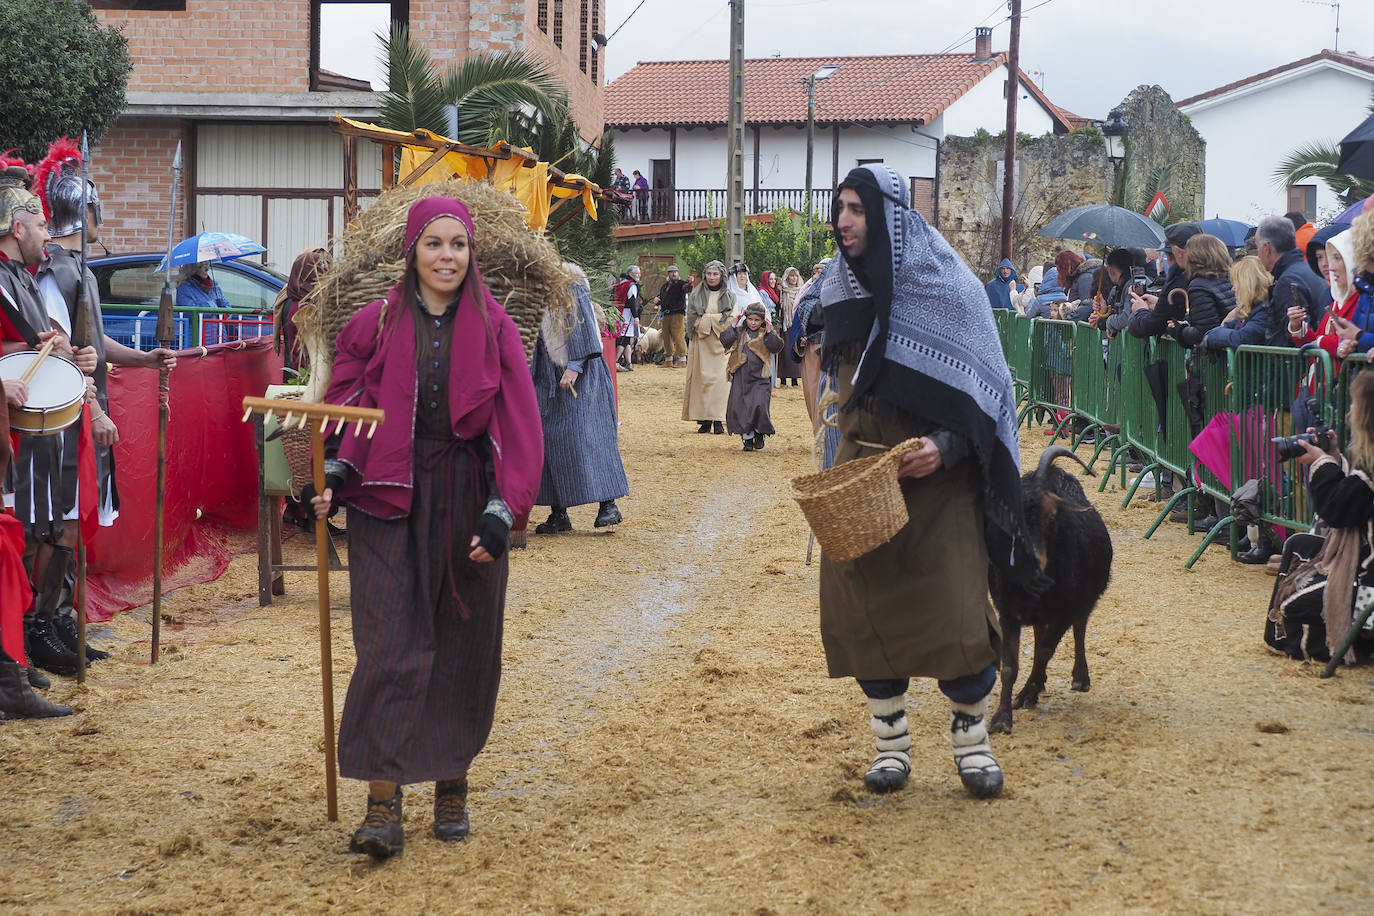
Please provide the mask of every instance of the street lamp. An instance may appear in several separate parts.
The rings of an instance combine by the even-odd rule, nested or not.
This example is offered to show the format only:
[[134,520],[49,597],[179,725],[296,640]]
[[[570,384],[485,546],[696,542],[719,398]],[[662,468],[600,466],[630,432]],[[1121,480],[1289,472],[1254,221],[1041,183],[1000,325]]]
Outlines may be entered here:
[[807,228],[808,259],[811,257],[812,217],[813,208],[812,201],[815,112],[815,82],[826,80],[839,69],[839,65],[826,65],[801,80],[807,84],[808,99],[806,141],[806,156],[804,202],[804,216]]
[[1101,123],[1100,128],[1106,142],[1107,155],[1113,169],[1113,177],[1112,196],[1117,197],[1117,187],[1120,167],[1125,158],[1125,140],[1129,125],[1123,120],[1121,108],[1110,110],[1107,121]]
[[1123,119],[1121,109],[1117,108],[1109,113],[1107,121],[1101,124],[1101,131],[1106,141],[1108,158],[1116,167],[1125,159],[1125,136],[1130,127]]

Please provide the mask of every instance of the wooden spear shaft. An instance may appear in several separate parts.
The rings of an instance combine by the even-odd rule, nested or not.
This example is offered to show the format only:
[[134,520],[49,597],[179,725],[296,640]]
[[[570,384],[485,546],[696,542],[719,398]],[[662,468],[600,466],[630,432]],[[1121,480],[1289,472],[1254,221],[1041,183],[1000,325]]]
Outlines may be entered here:
[[[158,440],[155,505],[155,531],[152,616],[151,664],[158,664],[160,652],[160,627],[162,588],[165,493],[167,454],[167,433],[170,408],[170,389],[169,372],[164,360],[159,369],[158,402]],[[163,287],[159,304],[156,336],[160,347],[169,349],[173,346],[174,328],[174,300],[171,283],[171,275],[177,192],[182,164],[182,144],[178,142],[173,163],[173,177],[168,229],[168,244]]]
[[[328,519],[316,519],[314,524],[317,560],[318,594],[324,734],[326,770],[327,817],[329,821],[337,821],[337,786],[332,675],[332,655],[329,586],[329,551],[328,546],[329,530]],[[312,420],[312,449],[313,483],[316,494],[323,494],[325,488],[323,419]],[[307,512],[313,511],[313,507],[307,507]]]
[[78,662],[77,679],[78,684],[85,684],[87,668],[86,648],[87,644],[87,629],[86,610],[87,606],[86,589],[86,550],[84,538],[80,534],[80,517],[76,521],[78,528],[76,551],[76,565],[77,563],[75,605],[78,642],[77,649]]

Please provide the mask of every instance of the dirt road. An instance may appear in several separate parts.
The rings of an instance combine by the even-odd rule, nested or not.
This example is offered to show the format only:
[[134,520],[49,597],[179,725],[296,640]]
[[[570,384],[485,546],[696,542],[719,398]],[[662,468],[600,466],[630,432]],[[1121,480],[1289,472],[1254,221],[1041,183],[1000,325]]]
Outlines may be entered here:
[[[71,719],[0,723],[0,773],[7,798],[0,819],[0,909],[18,912],[548,912],[593,913],[1112,912],[1277,913],[1374,909],[1374,674],[1359,667],[1322,682],[1316,665],[1270,656],[1259,639],[1272,578],[1213,549],[1191,573],[1180,569],[1191,539],[1176,525],[1142,541],[1152,510],[1142,500],[1122,511],[1116,487],[1096,499],[1112,529],[1117,558],[1112,585],[1090,624],[1091,694],[1069,692],[1070,654],[1061,650],[1039,710],[1018,713],[1014,734],[993,739],[1008,782],[1001,800],[973,802],[960,790],[949,750],[944,699],[926,682],[911,693],[913,779],[898,796],[870,797],[860,782],[873,748],[862,697],[853,683],[826,679],[817,626],[817,566],[805,566],[806,526],[786,493],[788,478],[810,467],[809,436],[799,389],[780,389],[773,402],[779,434],[758,454],[678,420],[682,372],[648,367],[621,376],[622,446],[633,489],[615,533],[591,532],[592,506],[573,511],[573,534],[532,539],[512,564],[502,688],[494,734],[472,769],[472,838],[447,847],[430,836],[431,785],[408,791],[406,853],[381,867],[347,852],[348,835],[362,815],[365,786],[341,782],[339,823],[325,820],[314,573],[293,574],[274,607],[256,606],[255,557],[239,557],[220,581],[169,595],[164,663],[149,668],[147,608],[120,617],[94,635],[116,651],[81,690],[64,678],[48,695],[80,708]],[[336,711],[352,666],[346,575],[333,577]],[[1023,462],[1032,465],[1047,440],[1038,429],[1023,435]],[[287,552],[310,563],[311,544],[296,537]]]

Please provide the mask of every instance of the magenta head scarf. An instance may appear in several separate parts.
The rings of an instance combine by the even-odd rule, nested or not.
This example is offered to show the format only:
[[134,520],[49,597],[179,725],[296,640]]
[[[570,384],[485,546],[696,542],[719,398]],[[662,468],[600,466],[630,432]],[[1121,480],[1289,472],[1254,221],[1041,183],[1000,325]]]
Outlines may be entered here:
[[435,196],[416,201],[409,210],[406,225],[404,254],[407,261],[425,228],[437,219],[449,217],[459,220],[465,227],[470,243],[475,243],[473,223],[469,211],[461,201],[449,197]]

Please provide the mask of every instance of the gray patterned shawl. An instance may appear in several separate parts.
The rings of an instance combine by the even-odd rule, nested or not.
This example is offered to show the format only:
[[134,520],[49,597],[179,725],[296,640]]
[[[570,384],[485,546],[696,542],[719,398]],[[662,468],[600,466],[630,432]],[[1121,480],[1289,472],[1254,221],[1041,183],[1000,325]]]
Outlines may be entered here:
[[939,233],[910,207],[908,184],[900,174],[879,164],[853,169],[840,187],[853,188],[866,205],[867,247],[858,271],[843,250],[819,278],[824,338],[823,365],[833,370],[845,354],[861,348],[854,380],[854,396],[844,409],[891,407],[967,438],[981,475],[989,557],[998,572],[1026,587],[1044,587],[1026,529],[1022,510],[1016,406],[1011,377],[998,338],[984,287]]

